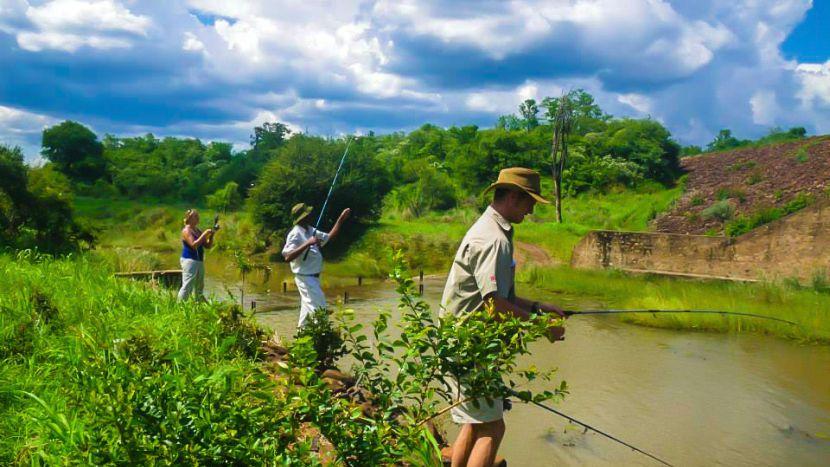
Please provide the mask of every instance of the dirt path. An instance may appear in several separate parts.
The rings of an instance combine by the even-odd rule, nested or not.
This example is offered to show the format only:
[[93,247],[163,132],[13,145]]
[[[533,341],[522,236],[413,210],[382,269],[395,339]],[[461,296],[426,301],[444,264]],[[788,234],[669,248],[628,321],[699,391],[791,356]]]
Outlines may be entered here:
[[517,265],[520,268],[527,264],[533,264],[539,266],[550,266],[558,263],[558,261],[551,258],[545,250],[540,246],[524,242],[515,241],[515,257]]

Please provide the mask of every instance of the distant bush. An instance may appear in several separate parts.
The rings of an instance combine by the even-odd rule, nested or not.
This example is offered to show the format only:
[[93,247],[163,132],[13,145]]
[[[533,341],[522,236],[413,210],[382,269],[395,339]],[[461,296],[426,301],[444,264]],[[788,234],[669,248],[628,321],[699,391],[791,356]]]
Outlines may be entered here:
[[813,199],[810,195],[803,193],[799,193],[794,199],[789,202],[782,208],[774,208],[776,207],[762,209],[749,216],[740,216],[736,219],[728,223],[724,227],[724,232],[729,236],[738,236],[748,232],[759,226],[772,222],[786,215],[802,209],[812,203]]
[[35,248],[45,252],[64,252],[76,249],[85,243],[90,244],[93,239],[89,229],[74,221],[72,207],[72,192],[67,177],[58,171],[50,164],[43,167],[31,168],[24,164],[21,149],[0,145],[0,195],[0,248],[22,249]]
[[230,209],[234,209],[238,207],[242,204],[242,198],[239,192],[239,185],[235,182],[228,182],[223,188],[216,190],[213,194],[206,197],[206,203],[209,208],[224,212]]
[[726,200],[722,200],[715,203],[702,211],[701,214],[704,219],[716,219],[721,221],[725,221],[730,219],[734,216],[735,210],[733,206]]

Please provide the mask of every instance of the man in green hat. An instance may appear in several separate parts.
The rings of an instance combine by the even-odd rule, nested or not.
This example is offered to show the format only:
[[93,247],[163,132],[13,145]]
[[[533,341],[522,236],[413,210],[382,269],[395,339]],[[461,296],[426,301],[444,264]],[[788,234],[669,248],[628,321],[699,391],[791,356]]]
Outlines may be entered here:
[[295,276],[295,282],[301,298],[300,314],[298,327],[302,327],[310,315],[317,310],[326,307],[325,296],[320,285],[320,274],[322,270],[323,260],[320,248],[339,234],[343,222],[349,217],[351,210],[347,208],[341,213],[331,231],[328,233],[317,230],[310,224],[310,215],[314,208],[304,203],[299,203],[292,207],[291,213],[294,225],[288,234],[282,253],[285,260],[289,262],[292,272]]
[[[441,316],[452,314],[459,317],[480,309],[487,304],[492,305],[496,312],[527,319],[534,313],[554,313],[564,318],[564,311],[555,305],[533,301],[516,296],[514,284],[515,264],[513,257],[513,224],[521,223],[525,216],[532,213],[536,202],[550,204],[540,193],[540,175],[536,171],[524,168],[509,168],[501,171],[497,180],[485,192],[494,191],[492,203],[465,235],[455,256],[442,297],[440,311]],[[471,400],[454,407],[451,412],[453,420],[463,425],[452,449],[452,466],[491,466],[505,431],[502,400],[494,400],[490,403],[483,397],[475,403]],[[456,403],[470,397],[465,393],[464,384],[453,379],[447,382],[452,386]],[[555,327],[550,330],[549,338],[553,341],[564,339],[564,328]]]

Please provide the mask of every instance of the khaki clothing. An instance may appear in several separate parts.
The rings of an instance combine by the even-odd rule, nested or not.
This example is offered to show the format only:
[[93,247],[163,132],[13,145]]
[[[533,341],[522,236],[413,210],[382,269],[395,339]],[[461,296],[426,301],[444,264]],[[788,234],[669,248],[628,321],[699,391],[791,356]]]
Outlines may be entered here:
[[512,300],[515,296],[514,282],[515,266],[513,259],[513,228],[507,220],[491,207],[488,207],[479,219],[468,231],[463,239],[454,259],[441,300],[440,315],[444,316],[448,313],[460,316],[480,309],[484,302],[484,297],[494,292],[504,299]]
[[[488,207],[474,225],[470,228],[462,241],[454,259],[441,300],[440,316],[451,314],[459,317],[480,309],[484,304],[484,297],[492,293],[511,301],[515,298],[514,278],[515,274],[515,264],[513,260],[513,229],[510,223],[492,207]],[[454,423],[485,423],[503,419],[503,400],[495,400],[489,403],[483,398],[479,398],[477,408],[471,400],[453,408],[451,412]],[[460,389],[458,381],[452,379],[448,381],[455,401],[466,399],[463,384]]]

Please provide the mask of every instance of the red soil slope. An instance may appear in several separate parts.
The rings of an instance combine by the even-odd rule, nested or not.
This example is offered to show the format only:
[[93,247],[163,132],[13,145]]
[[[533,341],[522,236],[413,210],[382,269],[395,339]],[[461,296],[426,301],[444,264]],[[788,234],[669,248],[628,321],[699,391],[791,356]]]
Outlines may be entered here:
[[681,163],[688,174],[685,193],[670,211],[654,220],[654,229],[663,232],[698,234],[723,231],[724,222],[716,218],[705,218],[703,211],[724,198],[734,208],[735,216],[748,216],[764,208],[777,207],[782,208],[801,193],[815,197],[826,196],[830,187],[830,136],[820,136],[797,141],[709,154],[684,158]]

